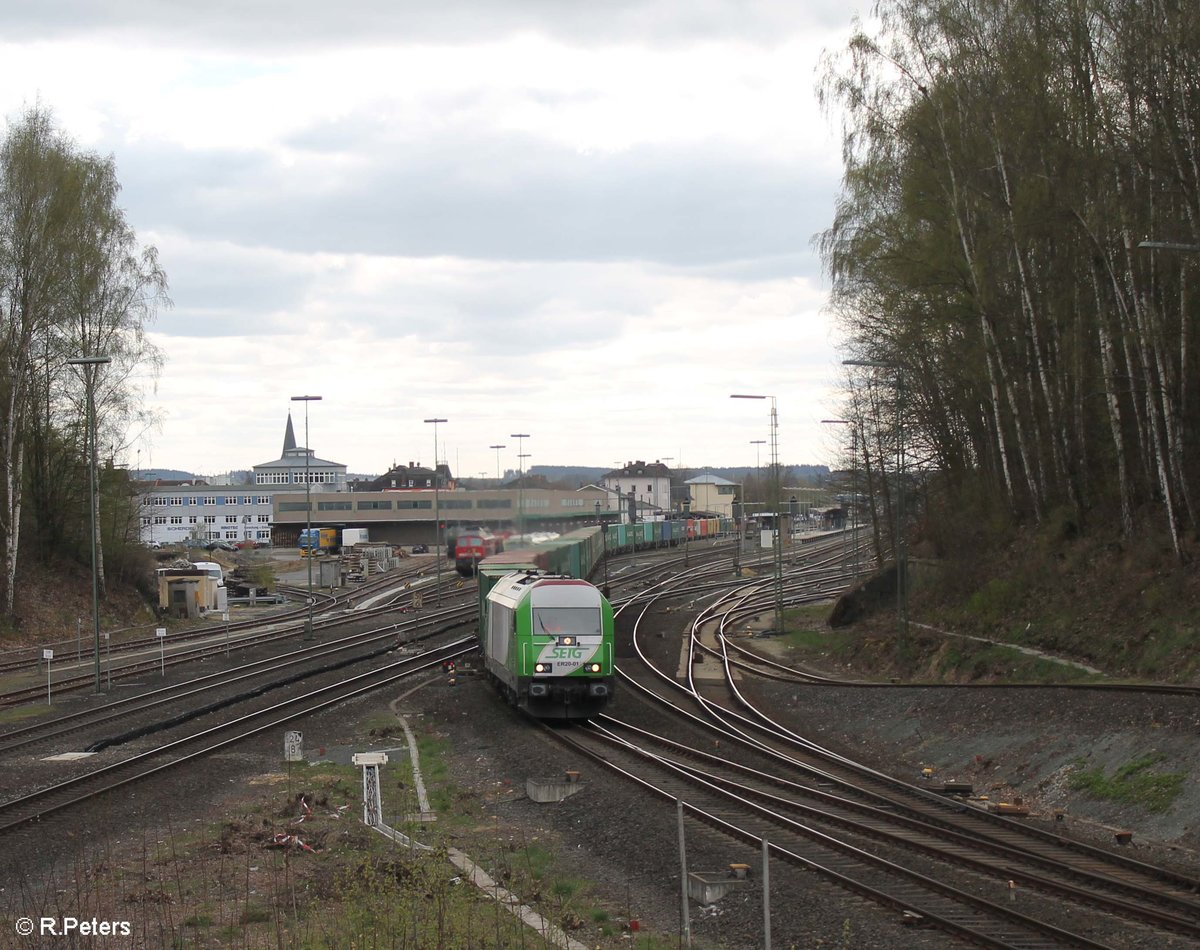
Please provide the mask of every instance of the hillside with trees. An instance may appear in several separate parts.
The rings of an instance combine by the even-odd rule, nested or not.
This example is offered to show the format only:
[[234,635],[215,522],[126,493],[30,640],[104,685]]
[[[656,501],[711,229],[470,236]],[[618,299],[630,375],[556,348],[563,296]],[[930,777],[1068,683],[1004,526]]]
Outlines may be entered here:
[[[124,438],[144,412],[128,382],[133,375],[154,376],[162,360],[144,330],[166,300],[167,281],[153,247],[141,247],[118,202],[120,188],[113,159],[79,150],[54,124],[48,111],[33,107],[10,126],[0,146],[0,565],[0,627],[19,625],[23,596],[44,587],[20,582],[25,573],[42,573],[49,566],[91,565],[90,504],[97,497],[95,517],[100,589],[115,574],[125,583],[144,573],[144,553],[135,546],[137,524],[128,474],[112,465]],[[93,392],[97,439],[89,439],[87,394]],[[99,473],[97,493],[89,491],[89,454]],[[74,365],[69,361],[97,357],[108,360],[102,364]]]
[[820,242],[833,283],[832,306],[848,341],[848,357],[879,366],[854,366],[849,416],[861,426],[869,465],[896,456],[897,419],[901,419],[908,466],[937,473],[938,488],[954,501],[1035,523],[1066,516],[1082,531],[1095,519],[1115,520],[1126,537],[1147,520],[1166,533],[1178,558],[1186,558],[1197,530],[1197,303],[1189,285],[1200,244],[1200,10],[1191,3],[1131,0],[883,0],[877,29],[860,28],[843,54],[828,60],[822,94],[844,117],[844,181],[834,223]]

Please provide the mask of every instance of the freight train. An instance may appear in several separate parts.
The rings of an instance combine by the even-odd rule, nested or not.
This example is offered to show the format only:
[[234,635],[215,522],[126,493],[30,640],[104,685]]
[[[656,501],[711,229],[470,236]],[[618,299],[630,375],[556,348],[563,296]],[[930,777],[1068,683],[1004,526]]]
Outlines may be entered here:
[[714,537],[731,526],[722,519],[691,519],[685,522],[651,522],[629,525],[590,526],[534,544],[499,552],[478,561],[478,636],[487,671],[507,700],[538,718],[586,719],[601,712],[614,697],[614,635],[612,607],[604,594],[587,581],[602,558],[610,554],[678,544],[686,538]]
[[593,526],[551,539],[542,544],[499,552],[478,563],[478,634],[487,672],[509,702],[538,718],[587,719],[603,710],[612,699],[614,678],[613,615],[610,603],[586,579],[603,555],[602,527]]

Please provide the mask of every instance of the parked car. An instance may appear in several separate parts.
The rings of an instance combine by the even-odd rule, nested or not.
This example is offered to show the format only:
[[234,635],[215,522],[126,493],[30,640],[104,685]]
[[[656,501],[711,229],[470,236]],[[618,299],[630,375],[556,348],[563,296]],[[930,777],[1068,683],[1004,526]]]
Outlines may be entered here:
[[234,547],[239,550],[251,550],[268,546],[265,542],[253,539],[245,539],[235,543]]
[[238,549],[232,544],[223,540],[213,540],[205,543],[204,548],[209,551],[214,551],[219,550],[229,552],[233,552]]
[[428,553],[428,546],[424,543],[411,545],[411,553],[416,554],[423,554]]

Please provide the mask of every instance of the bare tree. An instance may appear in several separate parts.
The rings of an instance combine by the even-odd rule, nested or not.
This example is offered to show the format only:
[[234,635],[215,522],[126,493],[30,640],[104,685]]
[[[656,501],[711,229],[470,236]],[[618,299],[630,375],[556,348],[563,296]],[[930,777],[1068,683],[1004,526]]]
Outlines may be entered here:
[[[83,355],[110,357],[109,370],[96,378],[97,429],[119,432],[140,409],[125,382],[135,367],[156,371],[161,358],[144,334],[145,324],[166,301],[166,281],[152,248],[141,250],[116,201],[119,190],[113,161],[78,151],[54,126],[48,111],[35,107],[10,128],[0,150],[0,474],[4,487],[4,502],[0,509],[0,559],[4,565],[0,613],[12,617],[25,497],[32,482],[37,526],[48,530],[55,546],[67,540],[63,515],[74,499],[93,503],[91,492],[79,492],[78,460],[84,460],[84,381],[67,367],[66,360]],[[74,540],[88,540],[83,531]]]

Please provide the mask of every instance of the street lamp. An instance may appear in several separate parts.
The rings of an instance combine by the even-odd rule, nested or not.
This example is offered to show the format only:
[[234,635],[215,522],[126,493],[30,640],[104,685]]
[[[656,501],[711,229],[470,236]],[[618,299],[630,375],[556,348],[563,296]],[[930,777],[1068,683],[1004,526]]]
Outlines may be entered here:
[[437,604],[441,606],[441,568],[444,555],[442,549],[442,539],[440,517],[440,497],[439,492],[440,478],[438,470],[438,453],[437,424],[449,421],[443,418],[428,418],[423,421],[434,426],[434,442],[433,475],[435,492],[434,507],[436,564]]
[[[843,360],[843,365],[890,370],[894,373],[894,383],[896,391],[896,408],[897,450],[896,529],[895,536],[897,571],[897,603],[900,657],[903,662],[907,655],[908,628],[907,609],[907,554],[904,527],[904,500],[905,458],[903,416],[903,377],[901,364],[895,361]],[[864,454],[867,447],[864,440]]]
[[775,395],[731,394],[731,398],[739,399],[770,400],[770,445],[772,465],[772,504],[774,511],[774,542],[773,547],[775,578],[775,598],[776,632],[784,633],[782,585],[782,554],[780,484],[780,478],[778,454],[778,419]]
[[602,592],[605,598],[609,598],[608,558],[607,551],[607,526],[601,521],[601,503],[598,499],[595,503],[595,510],[597,523],[600,527],[602,537],[604,572],[604,586]]
[[313,639],[313,589],[312,574],[313,542],[311,523],[311,487],[310,464],[312,453],[309,444],[308,404],[313,401],[322,401],[322,396],[303,395],[291,397],[291,401],[303,402],[305,411],[305,461],[307,568],[307,616],[303,639],[308,640]]
[[523,439],[531,436],[526,433],[514,433],[509,436],[518,439],[519,481],[519,498],[518,531],[519,535],[524,535],[523,505],[524,483],[524,459],[530,456],[523,453]]
[[94,687],[97,694],[101,692],[99,593],[99,569],[97,540],[98,506],[99,502],[96,466],[97,445],[94,392],[96,376],[100,366],[111,363],[110,357],[95,356],[70,359],[66,364],[83,367],[86,390],[86,424],[85,443],[87,447],[89,464],[89,500],[91,543],[92,592],[94,647]]
[[499,487],[500,481],[500,450],[506,448],[507,446],[503,444],[494,444],[489,446],[490,449],[496,450],[496,471],[497,487]]

